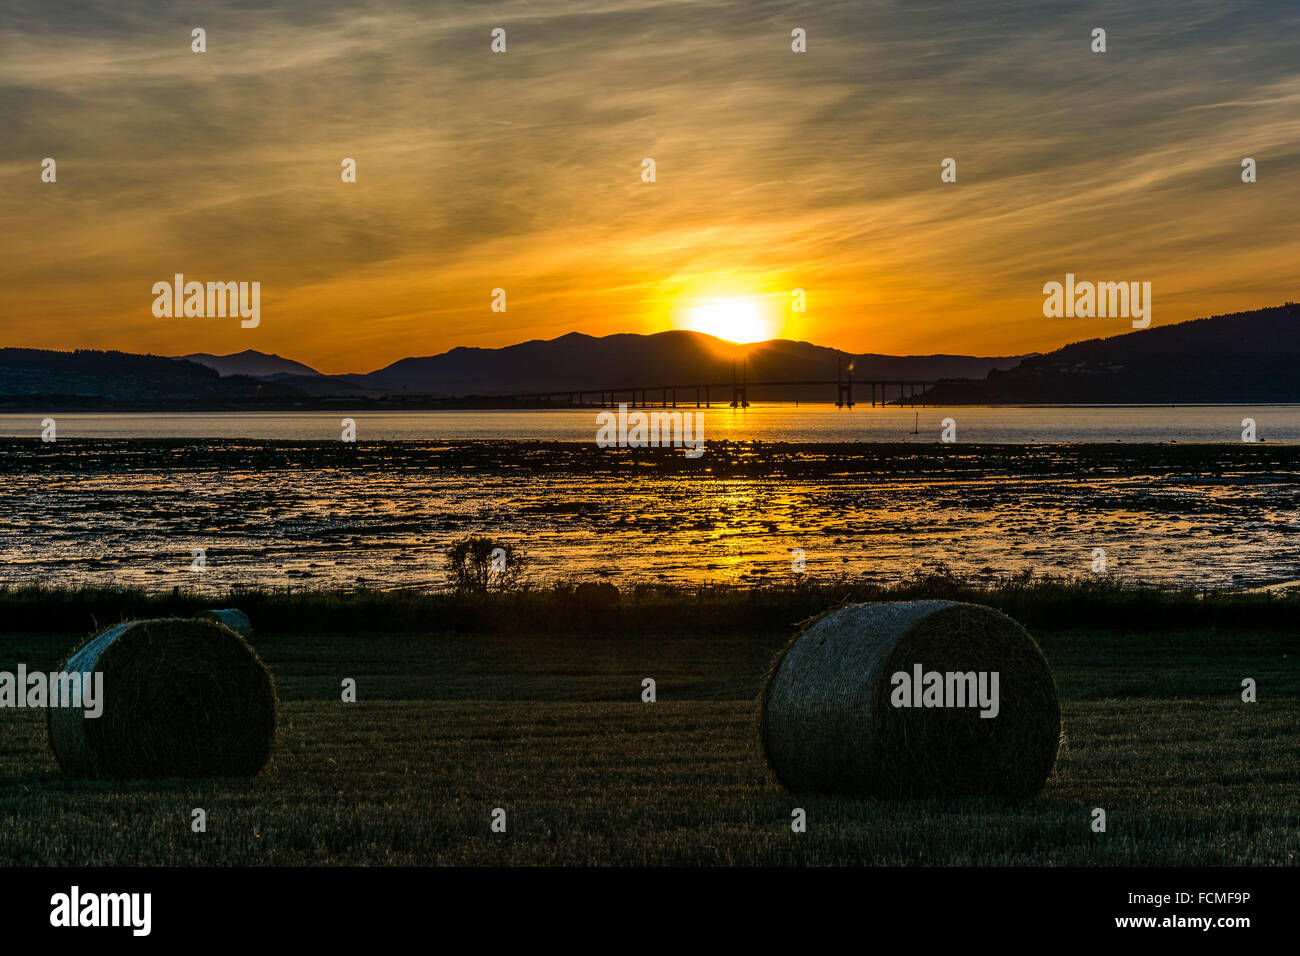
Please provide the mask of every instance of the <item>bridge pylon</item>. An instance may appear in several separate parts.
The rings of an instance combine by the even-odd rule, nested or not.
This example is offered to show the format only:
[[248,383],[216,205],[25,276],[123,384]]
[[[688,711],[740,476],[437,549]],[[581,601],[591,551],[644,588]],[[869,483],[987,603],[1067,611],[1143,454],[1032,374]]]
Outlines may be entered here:
[[747,360],[742,368],[742,379],[737,383],[735,361],[733,360],[732,400],[730,404],[731,408],[747,408],[749,404],[747,397]]
[[853,387],[853,361],[848,362],[847,379],[844,374],[844,365],[843,356],[837,356],[837,395],[836,406],[840,408],[846,407],[850,408],[854,407],[852,387]]

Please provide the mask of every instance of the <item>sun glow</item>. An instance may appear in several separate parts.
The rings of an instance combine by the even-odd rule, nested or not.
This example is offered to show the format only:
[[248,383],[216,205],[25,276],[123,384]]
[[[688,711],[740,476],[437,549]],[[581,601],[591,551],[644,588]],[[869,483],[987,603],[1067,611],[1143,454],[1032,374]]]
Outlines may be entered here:
[[704,299],[689,309],[684,327],[736,343],[748,343],[766,340],[772,337],[772,330],[762,308],[756,301],[742,297]]

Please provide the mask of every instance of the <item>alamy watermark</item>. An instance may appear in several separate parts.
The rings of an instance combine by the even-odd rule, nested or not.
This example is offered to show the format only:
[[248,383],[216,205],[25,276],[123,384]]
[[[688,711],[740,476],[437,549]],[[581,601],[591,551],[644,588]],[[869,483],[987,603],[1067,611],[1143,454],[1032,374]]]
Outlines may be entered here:
[[154,283],[152,290],[154,296],[153,315],[158,318],[187,317],[240,317],[242,328],[256,328],[260,323],[260,282],[203,282],[193,281],[186,282],[183,274],[177,273],[170,282],[164,280]]
[[891,705],[896,708],[972,708],[979,707],[981,718],[995,718],[999,712],[999,672],[972,671],[964,672],[925,672],[920,663],[914,665],[912,673],[904,671],[895,672],[891,678]]
[[600,448],[615,447],[639,448],[652,447],[685,447],[686,458],[700,458],[704,452],[704,414],[700,412],[660,411],[647,412],[635,411],[628,413],[628,403],[619,403],[617,416],[613,411],[603,411],[596,415],[597,428],[596,443]]
[[87,719],[99,718],[103,711],[103,676],[101,672],[28,672],[25,664],[19,663],[16,672],[0,671],[0,708],[83,708]]
[[1145,329],[1150,325],[1152,305],[1151,296],[1151,282],[1076,282],[1074,273],[1066,273],[1064,284],[1054,281],[1045,283],[1042,290],[1044,296],[1043,315],[1048,318],[1099,317],[1115,317],[1132,318],[1132,328]]
[[50,925],[57,928],[96,927],[131,927],[134,937],[148,936],[151,931],[151,894],[147,892],[117,893],[82,893],[78,885],[72,885],[69,893],[56,893],[50,897],[51,908]]

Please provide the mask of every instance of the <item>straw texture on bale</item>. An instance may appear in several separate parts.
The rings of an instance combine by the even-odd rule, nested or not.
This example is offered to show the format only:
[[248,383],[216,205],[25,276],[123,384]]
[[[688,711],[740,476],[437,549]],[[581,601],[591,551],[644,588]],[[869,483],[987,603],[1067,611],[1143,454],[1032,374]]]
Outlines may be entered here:
[[201,619],[161,619],[125,623],[96,634],[73,652],[60,670],[103,674],[103,712],[98,718],[85,718],[83,709],[51,708],[47,711],[50,744],[62,769],[75,776],[119,778],[230,776],[254,776],[264,767],[274,746],[277,702],[272,676],[246,641],[221,623]]
[[239,609],[229,608],[227,609],[211,609],[200,612],[196,617],[218,621],[242,636],[249,637],[252,633],[251,619]]
[[[887,797],[982,795],[1016,798],[1038,795],[1054,765],[1060,740],[1060,712],[1055,682],[1038,645],[1016,621],[991,608],[948,600],[851,605],[822,615],[794,639],[775,660],[761,697],[761,736],[770,769],[787,790]],[[896,707],[891,704],[892,676],[899,671],[911,674],[918,663],[925,672],[999,672],[999,710],[996,717],[980,718],[978,707]]]

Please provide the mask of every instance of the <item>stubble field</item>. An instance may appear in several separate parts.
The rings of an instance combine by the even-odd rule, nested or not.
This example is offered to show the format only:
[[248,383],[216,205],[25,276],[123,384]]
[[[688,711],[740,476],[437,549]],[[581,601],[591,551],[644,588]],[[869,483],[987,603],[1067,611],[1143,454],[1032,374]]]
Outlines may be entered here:
[[[1294,638],[1285,630],[1038,631],[1061,691],[1065,739],[1056,769],[1039,800],[1012,806],[977,800],[893,802],[786,793],[767,775],[756,731],[756,698],[764,669],[786,633],[777,626],[763,636],[504,636],[434,632],[258,635],[253,642],[275,674],[281,696],[280,737],[272,766],[255,780],[91,782],[65,779],[46,745],[43,711],[0,711],[0,864],[9,865],[1075,865],[1293,865],[1300,860],[1300,687]],[[1,665],[56,666],[76,634],[6,636]],[[1249,675],[1259,683],[1259,702],[1240,702],[1240,681]],[[807,833],[791,832],[792,809],[807,810]],[[341,702],[341,682],[356,679],[358,703]],[[656,679],[657,702],[641,702],[642,679]],[[206,810],[207,832],[191,831],[193,809]],[[1092,832],[1092,810],[1106,810],[1107,832]],[[491,832],[494,809],[505,810],[506,833]]]

